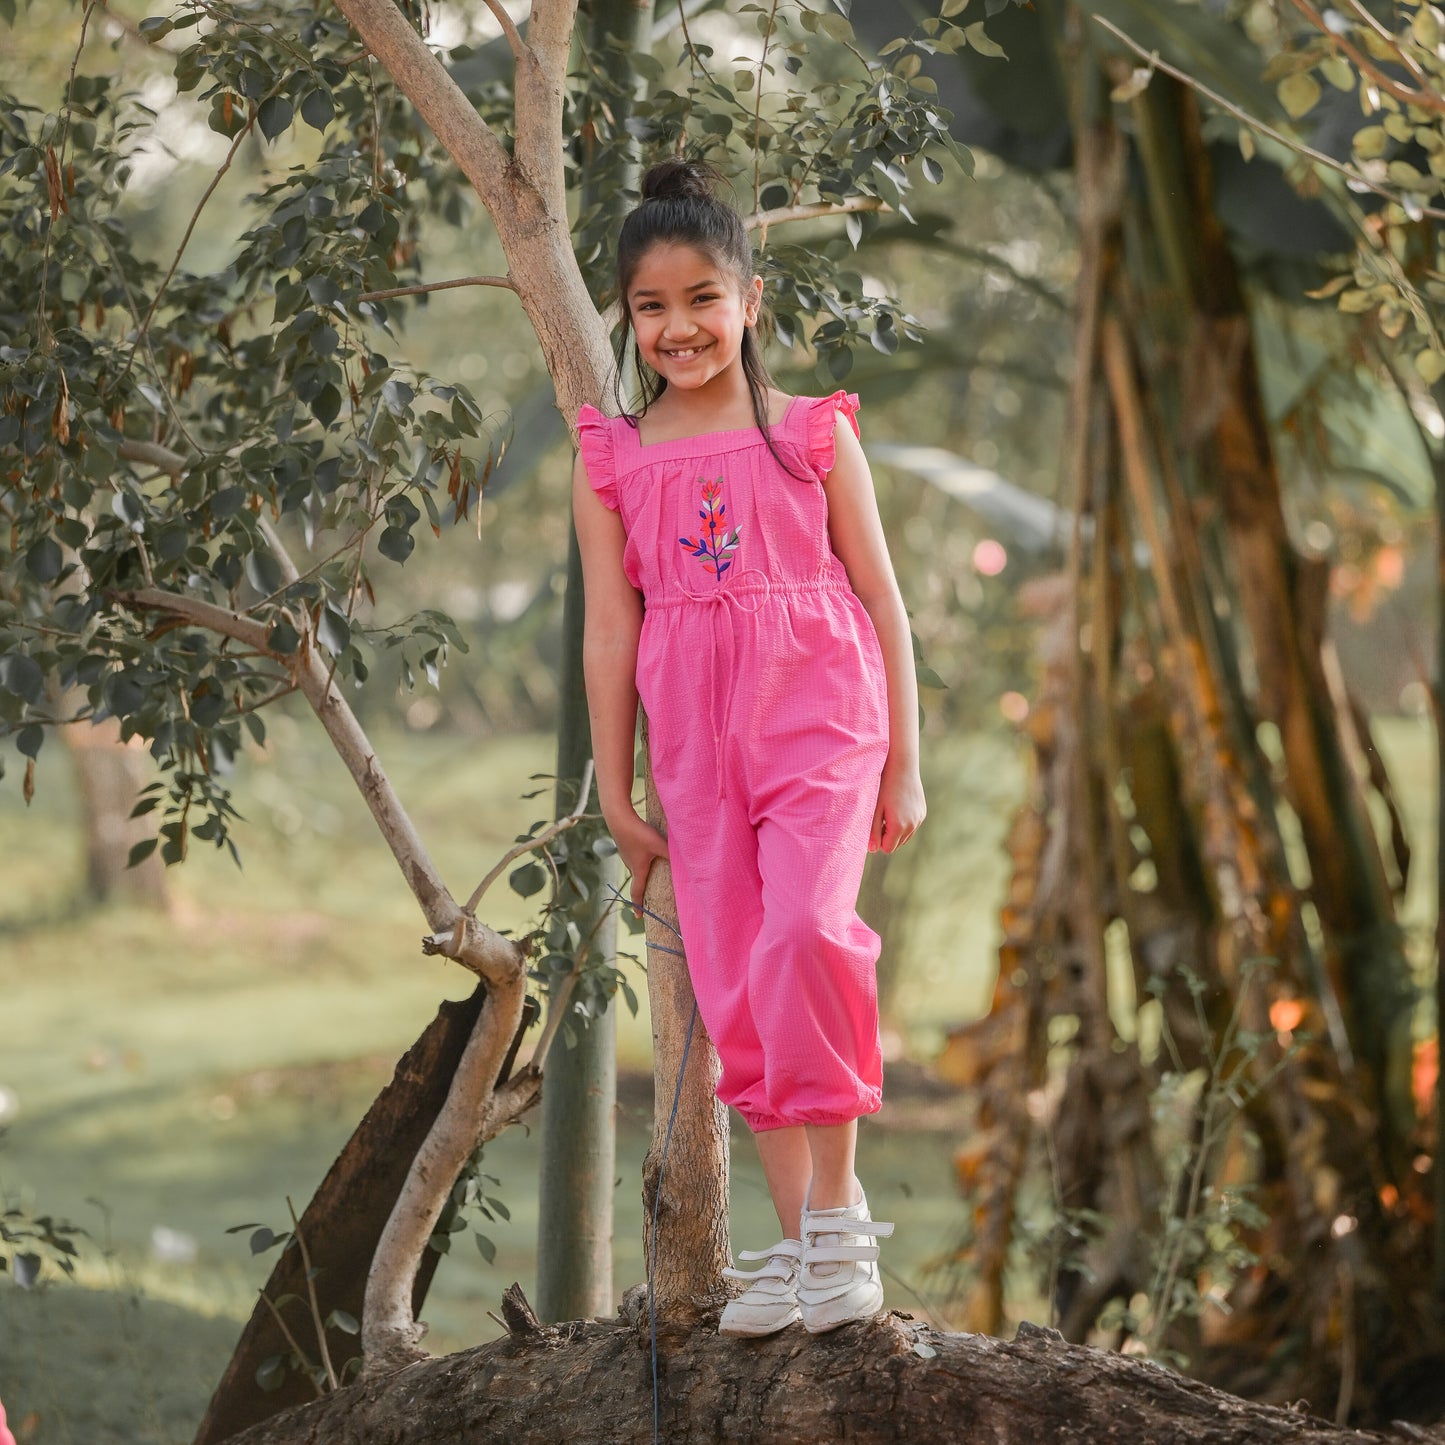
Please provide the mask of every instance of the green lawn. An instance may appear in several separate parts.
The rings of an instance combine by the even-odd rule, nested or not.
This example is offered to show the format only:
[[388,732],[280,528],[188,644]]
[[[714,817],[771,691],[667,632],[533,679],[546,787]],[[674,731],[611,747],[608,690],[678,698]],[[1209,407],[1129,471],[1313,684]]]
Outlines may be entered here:
[[[419,953],[422,920],[348,778],[301,718],[274,720],[270,754],[243,762],[235,779],[244,869],[204,847],[170,875],[175,903],[169,916],[81,901],[81,846],[63,750],[47,748],[34,806],[25,810],[12,779],[0,786],[0,1002],[5,1030],[0,1083],[13,1107],[0,1151],[0,1192],[7,1202],[68,1219],[92,1231],[76,1279],[26,1293],[0,1278],[0,1394],[29,1444],[187,1441],[271,1264],[225,1228],[257,1219],[282,1227],[288,1193],[300,1208],[396,1061],[445,999],[469,991],[470,976]],[[896,1015],[905,1037],[926,1050],[949,1020],[976,1012],[987,999],[1004,862],[998,844],[1022,785],[1016,749],[1007,740],[981,739],[935,746],[930,755],[931,847],[920,854],[911,890]],[[452,891],[465,894],[547,801],[520,798],[551,765],[548,738],[463,739],[402,735],[377,745]],[[890,1259],[903,1277],[916,1280],[959,1225],[949,1162],[963,1103],[905,1092],[864,1134],[864,1167],[876,1213],[902,1222]],[[494,1229],[495,1264],[464,1247],[442,1264],[426,1312],[434,1350],[455,1349],[498,1332],[487,1312],[514,1278],[529,1290],[535,1277],[535,1133],[516,1129],[488,1147],[488,1164],[514,1217]],[[650,1128],[650,1032],[622,1010],[619,1051],[627,1078],[620,1114],[615,1269],[618,1290],[641,1278],[640,1164]],[[744,1248],[775,1237],[765,1187],[746,1137],[735,1140],[734,1235]],[[500,883],[480,911],[496,927],[526,929],[526,906]],[[918,1307],[896,1281],[889,1301]]]

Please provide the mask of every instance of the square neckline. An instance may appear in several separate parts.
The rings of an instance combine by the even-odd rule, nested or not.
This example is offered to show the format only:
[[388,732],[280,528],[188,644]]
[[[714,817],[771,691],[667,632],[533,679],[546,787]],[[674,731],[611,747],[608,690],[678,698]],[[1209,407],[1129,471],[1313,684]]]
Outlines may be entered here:
[[[754,422],[753,426],[702,432],[655,443],[643,444],[640,438],[640,426],[627,428],[632,435],[634,448],[638,451],[662,450],[668,447],[710,439],[753,433],[761,440],[765,436]],[[777,422],[770,424],[770,431],[782,428],[789,420],[796,404],[803,399],[801,395],[795,395],[789,398],[782,415]]]

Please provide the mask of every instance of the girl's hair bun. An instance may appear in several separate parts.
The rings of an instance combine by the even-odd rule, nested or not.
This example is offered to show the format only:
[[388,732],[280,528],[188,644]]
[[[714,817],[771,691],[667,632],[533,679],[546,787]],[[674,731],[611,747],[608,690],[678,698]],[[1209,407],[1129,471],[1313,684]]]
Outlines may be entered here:
[[643,202],[658,200],[684,200],[707,201],[715,199],[716,189],[721,180],[720,174],[706,162],[675,158],[663,161],[649,168],[642,179],[641,196]]

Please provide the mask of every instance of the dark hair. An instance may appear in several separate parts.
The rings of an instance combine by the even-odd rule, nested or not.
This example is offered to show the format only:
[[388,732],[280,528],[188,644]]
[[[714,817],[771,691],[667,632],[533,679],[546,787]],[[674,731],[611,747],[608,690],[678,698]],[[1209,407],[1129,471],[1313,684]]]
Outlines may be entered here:
[[[639,359],[639,409],[633,413],[622,394],[622,374],[632,327],[627,295],[636,271],[646,253],[658,244],[688,245],[702,252],[736,279],[741,292],[754,276],[754,257],[743,219],[735,208],[715,195],[722,178],[712,166],[697,160],[668,159],[651,167],[642,178],[641,203],[626,216],[619,233],[616,269],[617,294],[621,309],[621,328],[614,384],[620,412],[633,428],[666,388],[666,381]],[[759,310],[757,325],[744,329],[740,357],[748,386],[755,420],[776,460],[791,472],[774,446],[768,421],[768,389],[775,385],[764,361],[758,332],[769,320],[765,306]]]

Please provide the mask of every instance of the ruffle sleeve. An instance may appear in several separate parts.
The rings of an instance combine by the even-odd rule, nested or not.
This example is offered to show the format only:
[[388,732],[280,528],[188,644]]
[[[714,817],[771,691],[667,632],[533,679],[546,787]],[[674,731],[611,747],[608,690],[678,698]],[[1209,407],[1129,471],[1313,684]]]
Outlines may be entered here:
[[836,417],[839,412],[847,418],[856,436],[860,434],[856,416],[860,403],[857,395],[840,390],[829,396],[811,400],[807,418],[807,450],[809,463],[819,481],[825,479],[835,465],[835,439]]
[[589,405],[584,405],[579,410],[578,419],[579,446],[589,482],[601,501],[611,510],[618,511],[620,506],[617,491],[613,453],[613,424],[600,411]]

